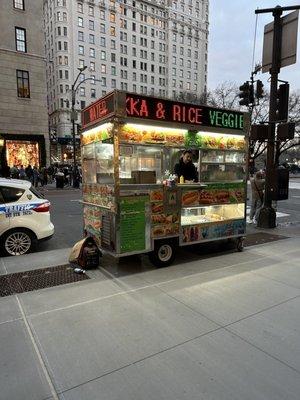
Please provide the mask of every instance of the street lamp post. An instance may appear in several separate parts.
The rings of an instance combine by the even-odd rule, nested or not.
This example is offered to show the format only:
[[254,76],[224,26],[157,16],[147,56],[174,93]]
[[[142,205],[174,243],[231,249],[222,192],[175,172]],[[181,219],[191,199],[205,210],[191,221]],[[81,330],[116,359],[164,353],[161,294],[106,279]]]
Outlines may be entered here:
[[72,94],[71,103],[71,116],[72,126],[73,146],[73,187],[77,187],[78,183],[77,184],[77,179],[75,179],[76,159],[76,142],[75,123],[76,115],[75,106],[76,88],[75,86],[78,80],[81,73],[87,69],[87,66],[83,66],[85,67],[78,68],[79,72],[74,82],[71,87],[71,96]]

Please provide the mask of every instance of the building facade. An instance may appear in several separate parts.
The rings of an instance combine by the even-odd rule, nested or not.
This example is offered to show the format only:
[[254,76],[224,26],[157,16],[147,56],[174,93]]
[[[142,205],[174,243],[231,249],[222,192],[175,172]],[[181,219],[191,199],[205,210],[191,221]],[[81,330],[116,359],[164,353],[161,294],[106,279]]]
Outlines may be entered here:
[[[113,89],[119,89],[144,94],[170,98],[186,101],[196,101],[206,90],[207,75],[208,19],[209,8],[208,0],[118,0],[44,0],[45,49],[47,56],[47,80],[48,104],[51,129],[60,147],[72,139],[71,111],[72,86],[78,74],[80,74],[75,93],[75,107],[78,111]],[[72,146],[67,146],[58,151],[58,157],[63,155],[71,158],[66,151]],[[87,67],[81,74],[78,68]]]
[[47,152],[49,148],[49,143],[45,61],[43,41],[44,37],[42,24],[43,18],[43,10],[42,3],[34,0],[11,0],[7,1],[1,0],[0,24],[1,28],[0,33],[0,139],[1,165],[22,165],[27,166],[28,164],[40,166],[45,165],[49,159]]

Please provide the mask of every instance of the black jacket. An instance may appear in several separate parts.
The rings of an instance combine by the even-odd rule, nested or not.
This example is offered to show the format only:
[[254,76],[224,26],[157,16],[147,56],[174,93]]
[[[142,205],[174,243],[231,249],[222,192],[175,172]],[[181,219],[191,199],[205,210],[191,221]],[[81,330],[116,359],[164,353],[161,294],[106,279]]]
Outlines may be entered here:
[[190,162],[186,164],[180,159],[179,163],[176,164],[174,168],[174,172],[178,177],[180,180],[180,176],[183,176],[185,180],[193,180],[196,182],[198,182],[198,173],[196,168],[192,162]]

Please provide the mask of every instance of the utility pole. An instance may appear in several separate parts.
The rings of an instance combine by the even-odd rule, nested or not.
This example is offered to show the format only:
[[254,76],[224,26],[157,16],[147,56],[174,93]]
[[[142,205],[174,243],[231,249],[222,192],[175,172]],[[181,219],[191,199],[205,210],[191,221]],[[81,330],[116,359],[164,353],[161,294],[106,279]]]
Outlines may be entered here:
[[270,71],[271,78],[270,91],[269,116],[270,134],[267,143],[266,177],[265,184],[264,204],[259,213],[257,226],[263,228],[274,228],[276,225],[276,213],[272,206],[272,177],[274,172],[275,152],[275,132],[277,119],[276,115],[277,105],[277,95],[278,75],[280,71],[281,63],[282,30],[282,21],[281,16],[283,11],[300,9],[299,6],[282,7],[278,6],[274,8],[254,10],[256,14],[265,13],[269,13],[271,12],[274,18],[273,33],[272,64]]
[[77,88],[75,87],[79,77],[83,71],[87,69],[87,66],[83,66],[85,67],[78,68],[79,72],[74,82],[71,87],[71,114],[72,126],[73,146],[73,167],[75,171],[76,161],[76,136],[75,127],[76,113],[75,109],[76,97],[76,92]]

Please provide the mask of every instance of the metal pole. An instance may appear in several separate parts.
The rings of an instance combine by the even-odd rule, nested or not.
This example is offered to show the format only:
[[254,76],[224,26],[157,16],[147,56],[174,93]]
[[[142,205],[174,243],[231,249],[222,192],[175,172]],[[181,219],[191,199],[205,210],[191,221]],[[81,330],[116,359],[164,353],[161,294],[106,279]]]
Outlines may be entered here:
[[76,162],[76,143],[75,124],[75,91],[74,86],[73,84],[71,90],[72,98],[71,114],[72,126],[73,145],[73,170],[75,170]]
[[271,132],[267,144],[266,176],[264,202],[263,206],[259,213],[257,224],[258,227],[265,228],[274,228],[276,225],[276,213],[272,206],[272,201],[271,196],[272,192],[271,184],[274,167],[275,133],[276,118],[277,98],[277,93],[278,75],[280,71],[281,50],[282,34],[282,22],[281,18],[282,12],[282,8],[278,6],[273,9],[274,23],[273,43],[272,62],[272,66],[270,70],[271,78],[270,93],[269,114],[270,128]]

